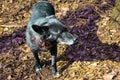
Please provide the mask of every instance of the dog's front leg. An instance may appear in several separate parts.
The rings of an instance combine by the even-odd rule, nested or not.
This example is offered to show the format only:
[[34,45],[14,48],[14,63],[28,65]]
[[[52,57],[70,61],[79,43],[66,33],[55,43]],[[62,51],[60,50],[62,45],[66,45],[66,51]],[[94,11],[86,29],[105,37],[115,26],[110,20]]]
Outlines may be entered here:
[[33,54],[35,62],[35,70],[37,71],[41,70],[41,67],[38,55],[38,50],[31,50]]
[[51,64],[52,66],[52,73],[54,76],[58,76],[59,74],[58,70],[57,72],[57,65],[56,64],[57,60],[56,62],[57,54],[57,44],[56,44],[50,49],[52,60]]

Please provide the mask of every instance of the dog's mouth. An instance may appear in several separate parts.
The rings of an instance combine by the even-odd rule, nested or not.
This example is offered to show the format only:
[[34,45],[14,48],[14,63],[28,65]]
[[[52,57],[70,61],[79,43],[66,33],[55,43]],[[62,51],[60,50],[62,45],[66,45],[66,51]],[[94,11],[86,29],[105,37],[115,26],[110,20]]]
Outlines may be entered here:
[[[43,41],[41,40],[38,42],[41,48],[47,50],[48,50],[52,47],[51,42]],[[54,43],[53,42],[53,44],[54,44]]]
[[40,46],[46,49],[48,49],[50,46],[51,45],[43,41],[39,41]]

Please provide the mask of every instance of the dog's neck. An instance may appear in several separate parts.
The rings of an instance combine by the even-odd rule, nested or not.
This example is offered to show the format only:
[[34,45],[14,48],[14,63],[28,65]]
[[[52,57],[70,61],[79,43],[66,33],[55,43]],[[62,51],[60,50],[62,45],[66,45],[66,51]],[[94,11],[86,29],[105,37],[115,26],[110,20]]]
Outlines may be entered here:
[[[55,15],[46,16],[45,18],[38,19],[34,24],[39,25],[39,26],[44,25],[45,23],[46,27],[49,21],[53,21],[54,22],[56,19],[55,19]],[[54,21],[53,20],[54,20]]]
[[49,15],[51,16],[46,16],[47,19],[55,18],[55,15]]

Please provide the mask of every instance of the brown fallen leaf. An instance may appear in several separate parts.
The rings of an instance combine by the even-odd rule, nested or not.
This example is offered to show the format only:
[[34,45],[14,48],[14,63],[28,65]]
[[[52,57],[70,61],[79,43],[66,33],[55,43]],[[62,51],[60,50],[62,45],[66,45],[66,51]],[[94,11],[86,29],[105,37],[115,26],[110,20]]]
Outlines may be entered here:
[[0,68],[2,68],[2,64],[0,64]]
[[113,72],[103,75],[103,79],[106,80],[113,80],[114,77],[117,76],[118,72],[116,71],[111,71]]
[[12,80],[10,79],[12,78],[10,74],[7,78],[7,80]]

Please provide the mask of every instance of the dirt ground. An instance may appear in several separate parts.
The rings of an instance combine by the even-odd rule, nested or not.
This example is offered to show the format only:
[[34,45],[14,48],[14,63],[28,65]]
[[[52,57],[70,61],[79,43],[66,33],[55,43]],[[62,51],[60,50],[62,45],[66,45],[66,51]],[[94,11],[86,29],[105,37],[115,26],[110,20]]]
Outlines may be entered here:
[[49,52],[43,52],[39,54],[40,59],[43,66],[41,71],[37,72],[35,72],[34,67],[34,60],[30,50],[28,46],[26,45],[25,40],[25,34],[26,26],[32,11],[34,4],[39,1],[37,0],[1,0],[0,3],[0,80],[120,80],[120,0],[49,0],[49,3],[50,2],[54,5],[56,13],[56,17],[68,27],[70,32],[78,37],[78,39],[80,42],[76,45],[70,46],[62,45],[58,44],[58,52],[57,65],[61,75],[56,77],[51,74],[51,57]]

